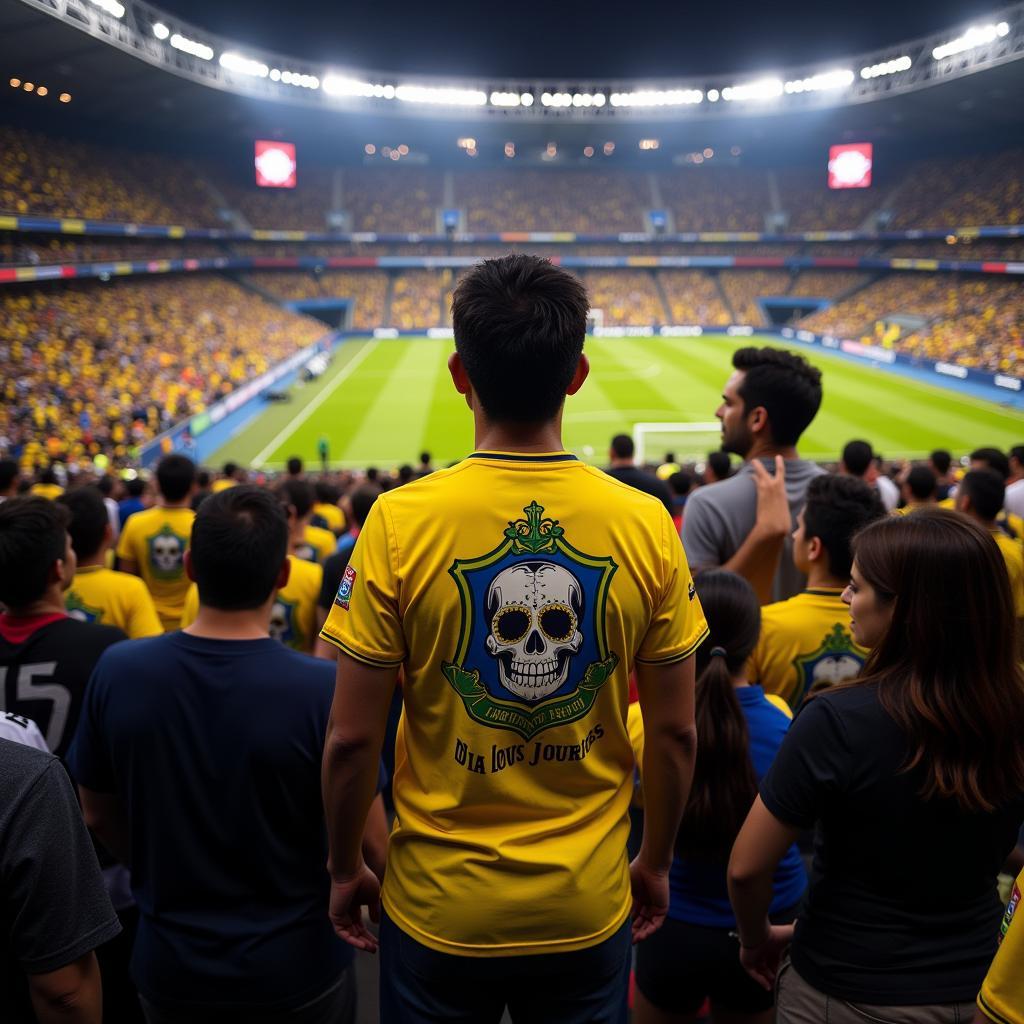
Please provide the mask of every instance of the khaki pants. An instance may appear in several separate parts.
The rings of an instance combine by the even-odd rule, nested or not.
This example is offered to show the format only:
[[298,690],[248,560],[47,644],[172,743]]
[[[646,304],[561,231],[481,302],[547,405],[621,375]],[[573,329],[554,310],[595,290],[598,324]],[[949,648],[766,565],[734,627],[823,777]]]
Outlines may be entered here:
[[908,1006],[886,1006],[855,1003],[826,995],[810,985],[796,972],[787,956],[781,965],[777,980],[776,1024],[970,1024],[975,1014],[975,1004],[971,1002]]

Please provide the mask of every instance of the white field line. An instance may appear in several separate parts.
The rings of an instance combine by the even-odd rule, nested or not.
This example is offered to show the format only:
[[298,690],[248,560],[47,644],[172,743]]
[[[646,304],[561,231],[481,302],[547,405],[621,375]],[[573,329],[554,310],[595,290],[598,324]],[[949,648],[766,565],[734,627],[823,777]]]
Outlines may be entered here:
[[253,468],[263,468],[265,459],[288,437],[310,418],[314,413],[352,373],[378,344],[378,340],[374,339],[367,342],[364,346],[339,372],[332,382],[326,387],[258,453],[252,461]]

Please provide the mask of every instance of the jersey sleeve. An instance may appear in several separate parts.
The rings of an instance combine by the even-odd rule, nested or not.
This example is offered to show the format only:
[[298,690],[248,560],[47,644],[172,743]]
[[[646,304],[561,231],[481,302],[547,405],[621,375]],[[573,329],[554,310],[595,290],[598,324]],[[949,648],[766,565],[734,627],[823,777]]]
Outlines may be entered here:
[[[138,580],[139,584],[132,596],[129,616],[127,624],[127,631],[129,639],[137,639],[161,635],[164,631],[151,596],[144,583]],[[187,624],[182,620],[182,628]]]
[[1000,944],[977,997],[977,1004],[987,1018],[1000,1024],[1024,1024],[1024,924],[1014,922],[1016,916],[1024,913],[1021,908],[1024,885],[1024,871],[1016,879],[1002,922]]
[[372,667],[386,668],[401,665],[407,650],[399,609],[398,551],[385,501],[378,499],[372,508],[347,565],[320,636],[348,655]]
[[116,550],[116,554],[117,558],[124,560],[138,561],[134,543],[134,536],[137,531],[131,517],[125,522],[118,539]]
[[702,611],[683,548],[677,537],[671,520],[666,513],[662,518],[662,560],[664,568],[663,587],[661,597],[636,656],[637,661],[650,664],[667,664],[682,660],[691,655],[708,634],[708,628]]
[[9,819],[0,871],[5,881],[2,894],[3,916],[9,926],[9,944],[20,967],[28,974],[48,973],[68,965],[117,935],[122,930],[105,889],[95,853],[70,781],[58,760],[52,759]]

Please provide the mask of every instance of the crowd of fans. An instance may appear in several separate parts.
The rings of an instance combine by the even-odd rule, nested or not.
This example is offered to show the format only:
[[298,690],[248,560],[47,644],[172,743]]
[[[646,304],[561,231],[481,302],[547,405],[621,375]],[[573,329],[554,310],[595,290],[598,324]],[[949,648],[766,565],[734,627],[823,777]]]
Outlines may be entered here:
[[662,270],[657,273],[657,279],[662,288],[668,304],[671,322],[675,324],[693,324],[723,326],[729,324],[732,319],[724,304],[714,278],[705,272],[696,270]]
[[602,310],[604,325],[648,324],[662,321],[666,313],[653,274],[649,271],[587,271],[583,272],[582,278],[590,296],[593,308]]
[[80,283],[56,288],[13,288],[0,293],[0,359],[5,367],[0,418],[0,450],[31,464],[56,459],[91,458],[100,452],[126,463],[134,449],[174,422],[194,413],[326,333],[322,323],[287,311],[221,278],[181,276],[167,279]]
[[719,273],[719,280],[734,314],[734,322],[759,326],[768,323],[765,315],[758,303],[758,299],[785,295],[788,291],[792,275],[789,271],[763,270],[726,270]]

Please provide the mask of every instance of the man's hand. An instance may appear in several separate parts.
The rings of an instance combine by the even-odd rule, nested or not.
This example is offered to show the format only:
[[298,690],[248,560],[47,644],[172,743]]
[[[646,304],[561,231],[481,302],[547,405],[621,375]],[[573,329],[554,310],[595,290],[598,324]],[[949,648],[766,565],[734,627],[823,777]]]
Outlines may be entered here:
[[754,947],[741,947],[740,952],[741,964],[750,976],[760,985],[768,991],[772,990],[781,960],[793,937],[794,924],[782,926],[770,926],[764,941]]
[[346,942],[358,949],[373,953],[377,952],[378,940],[364,924],[362,909],[364,905],[368,908],[371,922],[380,923],[380,884],[377,878],[364,862],[360,863],[354,874],[344,878],[332,878],[329,915],[336,934]]
[[656,871],[642,864],[637,857],[630,865],[630,871],[632,895],[632,937],[634,944],[647,938],[660,928],[667,914],[669,903],[669,877],[667,871]]
[[792,529],[792,518],[786,491],[784,461],[781,456],[775,455],[775,476],[770,475],[759,459],[752,460],[751,465],[757,492],[756,519],[755,528],[765,537],[785,537]]

